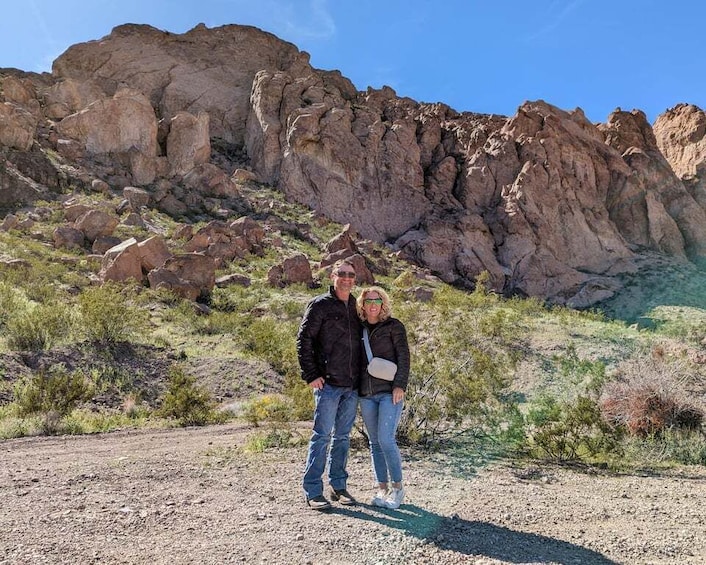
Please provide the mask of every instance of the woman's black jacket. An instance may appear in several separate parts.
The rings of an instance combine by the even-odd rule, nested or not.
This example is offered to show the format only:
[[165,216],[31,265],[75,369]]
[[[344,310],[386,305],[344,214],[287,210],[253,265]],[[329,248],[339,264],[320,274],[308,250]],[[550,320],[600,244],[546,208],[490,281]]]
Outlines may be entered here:
[[367,371],[368,362],[364,347],[361,347],[363,360],[359,390],[360,396],[368,396],[383,392],[391,392],[395,386],[406,390],[409,376],[410,364],[410,355],[405,326],[398,320],[394,318],[390,318],[373,325],[363,322],[368,328],[370,345],[373,357],[380,357],[391,361],[397,364],[397,371],[393,381],[386,381],[372,377]]
[[357,388],[361,369],[362,327],[356,311],[355,298],[351,295],[346,304],[336,296],[334,289],[330,287],[329,292],[316,297],[308,304],[298,332],[296,344],[302,378],[309,383],[323,376],[327,383],[334,386]]

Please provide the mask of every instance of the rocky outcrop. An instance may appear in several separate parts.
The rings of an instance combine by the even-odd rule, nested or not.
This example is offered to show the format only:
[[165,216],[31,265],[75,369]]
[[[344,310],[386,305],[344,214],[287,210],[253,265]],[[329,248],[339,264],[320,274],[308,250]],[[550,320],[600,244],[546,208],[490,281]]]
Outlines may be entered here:
[[[526,102],[510,117],[457,112],[443,104],[424,104],[400,97],[390,88],[359,90],[338,72],[312,69],[307,53],[256,28],[234,25],[208,29],[203,24],[181,35],[142,25],[123,25],[101,40],[72,46],[55,61],[52,76],[6,73],[0,98],[0,148],[12,158],[0,170],[0,201],[30,201],[40,191],[62,184],[62,175],[47,173],[47,166],[31,167],[17,155],[40,154],[44,145],[93,173],[72,178],[74,184],[105,192],[125,188],[120,213],[154,205],[176,217],[204,220],[204,229],[186,235],[186,249],[198,254],[210,266],[262,250],[263,226],[245,216],[247,208],[240,199],[239,186],[257,181],[274,185],[292,200],[313,208],[319,216],[346,224],[363,238],[388,244],[399,255],[428,268],[445,281],[471,288],[480,272],[487,271],[494,291],[535,296],[583,308],[608,297],[620,287],[616,275],[633,269],[636,253],[657,252],[697,263],[706,261],[706,186],[702,180],[706,150],[706,114],[696,106],[678,105],[658,118],[653,129],[641,111],[615,111],[605,124],[592,125],[579,109],[567,112],[542,101]],[[156,284],[180,290],[185,296],[199,296],[205,287],[180,282],[188,259],[180,267],[171,257],[172,267],[153,268]],[[364,279],[374,281],[372,265],[344,238],[323,257],[322,269],[344,254],[356,255]],[[64,230],[54,236],[61,245],[77,245],[79,237]],[[127,216],[122,224],[141,224],[141,216]],[[87,241],[109,234],[84,230]]]
[[112,95],[122,83],[143,93],[158,110],[160,118],[168,122],[183,110],[197,116],[202,111],[210,114],[210,134],[242,146],[244,142],[245,123],[249,112],[248,101],[254,75],[263,69],[289,70],[299,74],[310,72],[309,57],[294,46],[256,28],[246,26],[230,25],[209,29],[203,23],[183,34],[174,34],[145,25],[126,24],[115,28],[110,35],[100,40],[72,46],[54,62],[52,72],[57,78],[96,82],[108,95]]

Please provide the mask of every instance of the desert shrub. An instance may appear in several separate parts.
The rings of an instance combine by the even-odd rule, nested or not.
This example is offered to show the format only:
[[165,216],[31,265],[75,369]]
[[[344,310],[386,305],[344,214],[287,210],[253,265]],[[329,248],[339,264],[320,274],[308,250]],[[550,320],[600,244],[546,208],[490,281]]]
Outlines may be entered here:
[[214,404],[209,394],[205,389],[198,385],[195,378],[186,374],[179,366],[173,366],[170,370],[168,387],[159,411],[159,415],[178,421],[181,426],[198,425],[204,425],[215,421],[217,417]]
[[69,335],[73,324],[73,318],[70,310],[63,304],[48,304],[30,305],[15,312],[14,316],[10,317],[6,324],[6,334],[8,345],[13,349],[27,351],[38,351],[48,349]]
[[18,311],[24,308],[24,302],[21,296],[11,284],[4,282],[0,282],[0,329],[4,326],[9,319],[16,315]]
[[265,421],[281,423],[292,420],[293,410],[292,401],[285,396],[274,394],[268,394],[251,398],[244,406],[243,415],[247,421],[255,426],[259,426],[261,422]]
[[625,459],[642,468],[652,468],[658,466],[668,466],[676,463],[688,465],[706,465],[706,434],[677,429],[667,429],[658,436],[648,436],[644,437],[632,436],[626,439],[624,446]]
[[681,383],[682,378],[675,374],[667,362],[652,358],[635,361],[623,364],[616,380],[606,384],[603,389],[600,400],[601,411],[606,420],[617,426],[624,427],[630,434],[642,437],[659,435],[670,429],[698,429],[704,421],[704,410],[692,402],[687,392]]
[[526,417],[527,425],[527,443],[530,453],[536,456],[548,457],[557,461],[586,460],[594,457],[600,453],[608,453],[617,448],[616,435],[602,417],[596,401],[588,396],[579,396],[573,401],[561,401],[551,395],[542,395],[531,403]]
[[100,286],[87,289],[79,296],[79,309],[82,321],[82,329],[88,340],[107,344],[133,340],[143,331],[147,324],[147,313],[142,310],[130,305],[120,291],[117,285],[107,283]]
[[399,438],[407,443],[428,444],[449,435],[462,433],[486,419],[487,413],[493,406],[500,408],[500,393],[508,383],[509,367],[507,359],[497,352],[493,353],[471,346],[462,355],[439,355],[439,349],[418,349],[413,357],[413,366],[405,398],[405,408],[398,430]]
[[15,391],[15,402],[19,416],[24,416],[41,413],[60,418],[68,414],[78,405],[91,399],[94,391],[93,385],[81,370],[69,372],[63,364],[55,364],[44,370],[40,370],[30,378],[19,382]]
[[264,360],[276,371],[283,376],[298,375],[299,368],[295,342],[298,324],[294,322],[286,322],[266,316],[259,318],[255,318],[242,328],[237,337],[244,349],[255,357]]
[[245,451],[251,453],[261,453],[272,448],[285,448],[303,444],[304,439],[301,435],[286,427],[273,427],[263,432],[256,433],[249,436],[244,447]]
[[559,373],[563,379],[563,385],[569,385],[572,390],[589,391],[594,393],[600,390],[606,379],[606,370],[605,363],[599,360],[594,361],[588,359],[580,358],[574,344],[572,342],[567,346],[566,353],[559,355],[555,355],[552,359],[556,366]]

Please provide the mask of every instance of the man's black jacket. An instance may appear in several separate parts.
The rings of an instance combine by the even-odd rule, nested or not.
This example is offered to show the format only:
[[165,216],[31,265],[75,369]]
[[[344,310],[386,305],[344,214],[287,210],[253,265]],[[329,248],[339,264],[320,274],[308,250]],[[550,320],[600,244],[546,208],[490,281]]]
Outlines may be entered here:
[[336,296],[334,289],[330,287],[329,292],[318,296],[309,303],[304,314],[297,337],[297,351],[303,379],[309,383],[320,377],[324,377],[327,383],[336,386],[357,388],[360,374],[362,338],[361,325],[356,310],[355,299],[351,294],[346,304]]

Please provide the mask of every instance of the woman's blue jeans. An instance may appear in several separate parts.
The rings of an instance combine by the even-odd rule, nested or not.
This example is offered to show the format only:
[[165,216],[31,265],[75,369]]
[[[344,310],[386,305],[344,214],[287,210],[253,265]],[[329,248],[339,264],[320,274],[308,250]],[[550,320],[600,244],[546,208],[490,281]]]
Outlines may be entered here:
[[358,395],[356,390],[349,388],[332,386],[326,383],[322,389],[314,390],[315,405],[313,431],[309,444],[307,459],[303,482],[303,487],[307,500],[323,494],[323,485],[322,476],[327,465],[329,485],[336,490],[346,489],[348,475],[346,468],[350,444],[350,433],[356,417],[358,402]]
[[375,395],[360,398],[361,413],[369,439],[373,469],[377,483],[402,482],[402,464],[400,452],[396,440],[396,431],[401,417],[403,406],[403,400],[393,405],[391,393],[379,393]]

